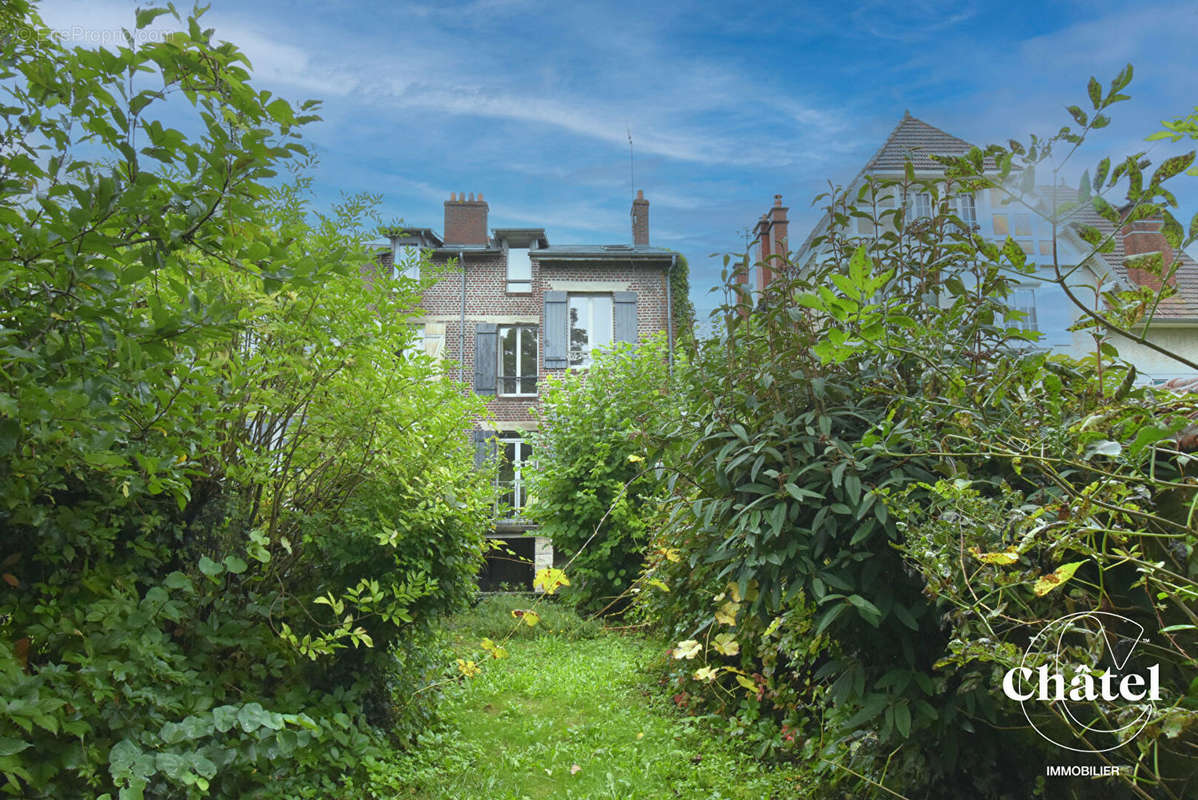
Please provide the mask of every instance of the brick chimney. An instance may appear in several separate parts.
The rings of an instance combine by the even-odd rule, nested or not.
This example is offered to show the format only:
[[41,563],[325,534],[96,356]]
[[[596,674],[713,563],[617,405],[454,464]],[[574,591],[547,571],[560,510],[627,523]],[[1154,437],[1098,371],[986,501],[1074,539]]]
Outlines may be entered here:
[[488,244],[487,226],[489,206],[484,200],[481,192],[475,200],[474,193],[470,193],[469,199],[464,191],[459,197],[457,193],[451,193],[451,198],[444,203],[444,241],[446,245],[469,245],[484,246]]
[[[1119,231],[1123,238],[1124,249],[1127,257],[1139,256],[1160,253],[1162,257],[1161,276],[1145,270],[1131,267],[1127,270],[1129,279],[1137,285],[1149,287],[1155,291],[1161,288],[1163,275],[1168,273],[1175,256],[1174,252],[1162,232],[1164,218],[1157,216],[1131,222]],[[1175,285],[1175,275],[1168,283]]]
[[776,255],[784,259],[788,253],[788,221],[787,216],[788,208],[782,205],[782,196],[776,193],[772,208],[758,222],[754,231],[759,243],[759,260],[763,266],[757,271],[757,285],[752,288],[759,290],[764,289],[773,279],[777,260],[771,257]]
[[649,220],[648,213],[649,203],[644,197],[643,190],[638,190],[637,195],[632,204],[631,212],[633,240],[634,246],[649,246]]

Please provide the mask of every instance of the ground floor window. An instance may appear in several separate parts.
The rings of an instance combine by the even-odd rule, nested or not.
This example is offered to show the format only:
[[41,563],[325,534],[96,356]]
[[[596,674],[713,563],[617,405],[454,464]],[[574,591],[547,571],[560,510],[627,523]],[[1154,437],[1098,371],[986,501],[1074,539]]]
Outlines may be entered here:
[[498,478],[499,490],[496,515],[498,519],[513,519],[522,517],[528,501],[528,495],[525,474],[525,469],[530,459],[530,446],[519,432],[500,432],[498,439],[500,459]]

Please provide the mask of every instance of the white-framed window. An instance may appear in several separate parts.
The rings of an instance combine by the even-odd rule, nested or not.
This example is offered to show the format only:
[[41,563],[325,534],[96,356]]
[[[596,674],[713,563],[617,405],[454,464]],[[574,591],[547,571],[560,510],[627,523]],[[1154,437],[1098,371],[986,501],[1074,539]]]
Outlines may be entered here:
[[517,431],[506,431],[498,433],[498,445],[500,460],[497,480],[499,490],[498,494],[497,517],[511,519],[522,517],[528,502],[528,494],[524,472],[530,460],[531,450],[529,443],[524,441],[521,433]]
[[909,198],[910,212],[911,219],[930,218],[932,215],[932,197],[930,193],[926,192],[919,192],[911,194]]
[[533,325],[515,325],[513,326],[499,326],[498,331],[498,390],[500,395],[515,396],[535,396],[537,392],[538,354],[538,327]]
[[954,213],[959,217],[965,226],[967,231],[972,230],[977,224],[976,204],[974,195],[970,193],[964,193],[956,196],[953,209]]
[[420,277],[420,263],[421,255],[419,246],[410,245],[396,246],[393,256],[393,270],[392,277],[398,280],[401,276],[418,282]]
[[569,348],[568,363],[571,368],[588,368],[592,363],[594,350],[610,347],[613,340],[613,300],[611,294],[570,294],[568,308],[569,322]]
[[1075,308],[1061,287],[1054,283],[1042,281],[1034,285],[1023,284],[1014,289],[1007,302],[1013,309],[1023,312],[1025,318],[1019,321],[1011,320],[1009,324],[1024,330],[1039,332],[1040,336],[1035,344],[1038,348],[1063,349],[1071,347],[1073,342],[1072,334],[1068,329],[1075,321]]
[[507,251],[507,293],[530,293],[532,289],[531,259],[528,248],[509,247]]

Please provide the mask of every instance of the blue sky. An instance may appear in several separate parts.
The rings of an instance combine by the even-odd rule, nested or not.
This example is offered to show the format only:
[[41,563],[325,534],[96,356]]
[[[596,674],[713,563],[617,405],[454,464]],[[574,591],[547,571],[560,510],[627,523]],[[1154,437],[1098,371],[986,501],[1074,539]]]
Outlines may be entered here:
[[[1184,148],[1141,141],[1164,120],[1198,107],[1198,3],[1045,0],[983,3],[969,0],[759,3],[630,3],[493,0],[457,2],[213,2],[204,22],[248,53],[259,85],[293,100],[323,99],[323,119],[306,134],[321,162],[314,178],[319,203],[328,205],[342,193],[381,192],[383,218],[441,230],[443,201],[453,192],[484,192],[492,227],[544,226],[552,243],[629,241],[631,190],[643,189],[650,202],[651,243],[684,252],[691,264],[692,296],[701,313],[714,306],[721,262],[710,254],[741,251],[747,230],[780,192],[791,209],[791,241],[799,241],[820,216],[810,201],[828,182],[849,182],[905,112],[977,144],[1051,133],[1069,122],[1064,105],[1085,103],[1085,83],[1092,73],[1106,84],[1127,61],[1137,69],[1130,101],[1115,107],[1112,120],[1077,166],[1149,147],[1154,161]],[[59,0],[39,6],[50,28],[109,32],[131,24],[135,3],[122,0]],[[1198,209],[1198,178],[1182,177],[1175,187],[1187,219]],[[634,141],[635,188],[630,183],[628,132]]]

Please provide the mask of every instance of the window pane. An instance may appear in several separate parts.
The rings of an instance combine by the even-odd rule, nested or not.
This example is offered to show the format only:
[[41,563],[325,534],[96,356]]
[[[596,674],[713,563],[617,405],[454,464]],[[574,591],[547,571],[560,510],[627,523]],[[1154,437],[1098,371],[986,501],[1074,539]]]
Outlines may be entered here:
[[995,213],[993,217],[994,234],[1000,236],[1008,236],[1010,231],[1007,214]]
[[501,379],[501,393],[515,393],[515,379],[517,375],[517,359],[518,351],[517,347],[518,329],[514,327],[505,327],[500,329],[500,358],[499,371]]
[[508,248],[507,255],[507,292],[531,292],[531,263],[528,248]]
[[613,303],[611,295],[576,295],[569,298],[570,326],[570,351],[569,362],[571,366],[582,367],[590,366],[594,349],[608,346],[612,343],[613,327]]
[[958,196],[958,215],[964,224],[972,228],[976,223],[976,210],[974,196],[971,194],[963,194]]
[[1031,214],[1019,213],[1014,215],[1015,231],[1015,236],[1031,236]]
[[569,301],[570,335],[569,346],[569,362],[571,366],[582,366],[586,357],[588,365],[589,363],[590,329],[590,298],[583,296],[570,296]]
[[537,329],[533,327],[521,328],[520,353],[520,384],[519,391],[528,394],[536,393],[538,360],[537,347]]
[[592,348],[606,347],[611,345],[613,332],[613,302],[611,296],[596,296],[592,298],[593,314],[593,329]]
[[1018,321],[1012,319],[1007,324],[1027,331],[1038,330],[1037,323],[1036,289],[1029,287],[1015,289],[1012,293],[1008,302],[1011,308],[1024,313],[1026,318]]
[[508,253],[508,279],[512,281],[531,281],[531,263],[528,249],[524,248],[509,248]]
[[403,277],[418,281],[420,276],[420,251],[418,247],[409,245],[396,248],[394,255],[393,278]]

